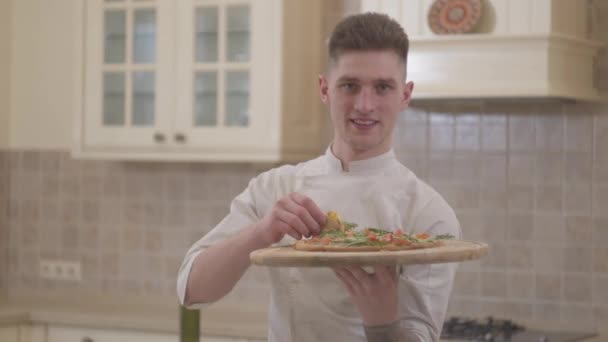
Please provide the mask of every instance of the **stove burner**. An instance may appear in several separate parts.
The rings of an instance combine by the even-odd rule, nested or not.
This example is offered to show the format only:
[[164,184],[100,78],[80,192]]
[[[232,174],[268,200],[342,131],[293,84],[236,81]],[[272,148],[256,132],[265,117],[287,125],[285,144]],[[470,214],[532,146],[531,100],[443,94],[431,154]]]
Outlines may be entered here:
[[441,338],[446,340],[455,339],[474,341],[496,342],[511,341],[512,336],[519,331],[524,330],[523,326],[514,323],[510,320],[503,320],[495,319],[491,316],[483,320],[477,320],[459,317],[453,317],[444,323]]

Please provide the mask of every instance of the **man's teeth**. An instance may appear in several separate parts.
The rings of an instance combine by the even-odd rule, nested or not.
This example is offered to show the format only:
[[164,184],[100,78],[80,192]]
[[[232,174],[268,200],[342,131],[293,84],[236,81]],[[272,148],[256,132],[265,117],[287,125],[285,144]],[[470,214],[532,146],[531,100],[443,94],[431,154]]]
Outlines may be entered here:
[[371,125],[375,123],[375,121],[373,120],[353,120],[356,124],[363,125]]

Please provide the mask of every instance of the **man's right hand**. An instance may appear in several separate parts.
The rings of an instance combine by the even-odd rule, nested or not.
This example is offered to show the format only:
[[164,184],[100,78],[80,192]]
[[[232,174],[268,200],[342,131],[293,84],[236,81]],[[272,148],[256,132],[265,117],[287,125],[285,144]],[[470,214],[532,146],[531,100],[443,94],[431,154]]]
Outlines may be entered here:
[[294,192],[280,199],[266,216],[255,225],[256,234],[254,234],[262,240],[264,247],[279,242],[287,234],[299,241],[303,237],[309,237],[320,233],[321,226],[325,224],[326,219],[326,215],[309,197]]

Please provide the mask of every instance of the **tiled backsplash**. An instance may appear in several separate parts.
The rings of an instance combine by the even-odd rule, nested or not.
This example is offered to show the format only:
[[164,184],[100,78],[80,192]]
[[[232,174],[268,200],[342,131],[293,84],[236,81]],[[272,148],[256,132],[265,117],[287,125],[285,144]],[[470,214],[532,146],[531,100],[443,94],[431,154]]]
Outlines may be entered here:
[[402,161],[442,193],[455,208],[466,238],[487,241],[491,246],[490,255],[480,261],[463,263],[457,276],[449,312],[461,315],[491,314],[524,320],[561,320],[584,328],[608,323],[608,298],[606,290],[608,283],[608,148],[608,108],[579,104],[564,104],[545,101],[515,104],[514,102],[448,103],[441,107],[421,106],[407,114],[401,122],[396,150]]
[[[578,321],[588,326],[608,323],[608,146],[608,108],[578,104],[563,104],[552,102],[529,102],[520,104],[489,102],[459,102],[438,106],[417,105],[402,116],[396,135],[395,149],[400,160],[441,192],[456,209],[466,238],[488,241],[491,245],[491,254],[480,261],[463,263],[459,271],[450,308],[451,313],[477,315],[490,314],[508,317]],[[8,151],[0,154],[6,172],[0,172],[0,194],[8,194],[9,252],[8,293],[28,291],[34,294],[83,293],[158,295],[167,298],[174,296],[176,270],[187,248],[225,215],[230,201],[261,168],[243,164],[129,163],[109,161],[75,161],[65,152],[33,151]],[[77,284],[43,280],[38,277],[39,261],[43,259],[81,260],[83,280]],[[265,304],[267,293],[264,274],[258,270],[249,273],[232,295],[242,300]],[[1,179],[10,179],[8,192]],[[5,207],[6,199],[0,197],[0,206]],[[2,242],[0,252],[7,249],[6,242]]]

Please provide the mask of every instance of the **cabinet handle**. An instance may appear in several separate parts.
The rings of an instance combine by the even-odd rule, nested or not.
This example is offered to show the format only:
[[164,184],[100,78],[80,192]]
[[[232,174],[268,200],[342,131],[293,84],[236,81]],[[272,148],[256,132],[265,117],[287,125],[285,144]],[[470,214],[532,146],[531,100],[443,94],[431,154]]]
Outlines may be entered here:
[[177,133],[176,135],[175,133],[175,140],[180,143],[185,143],[186,141],[186,137],[185,135],[181,133]]
[[159,132],[158,132],[154,134],[154,139],[157,143],[161,143],[165,141],[165,135]]
[[81,342],[93,342],[95,341],[91,338],[87,336],[86,336],[82,338]]

